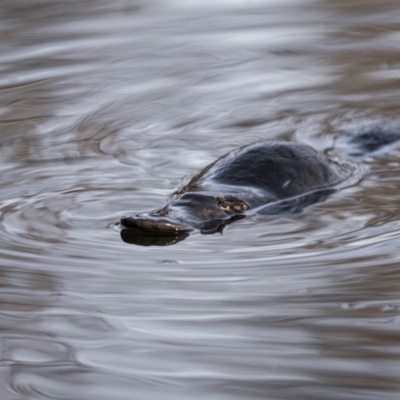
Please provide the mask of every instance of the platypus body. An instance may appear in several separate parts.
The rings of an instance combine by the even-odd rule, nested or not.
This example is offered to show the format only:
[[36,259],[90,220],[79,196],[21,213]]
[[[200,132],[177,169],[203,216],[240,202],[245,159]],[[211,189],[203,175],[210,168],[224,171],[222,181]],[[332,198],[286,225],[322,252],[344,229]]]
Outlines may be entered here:
[[[324,200],[353,177],[359,164],[353,160],[348,161],[331,154],[318,152],[306,145],[290,142],[267,141],[243,147],[220,158],[205,168],[185,185],[174,193],[171,201],[163,208],[147,213],[121,218],[121,236],[125,241],[146,245],[155,244],[162,245],[171,244],[186,238],[190,232],[197,231],[206,234],[220,232],[228,224],[249,215],[260,214],[293,214],[303,211],[305,207]],[[349,148],[348,155],[360,156],[372,153],[387,145],[400,140],[400,133],[371,128],[354,135],[345,135]]]

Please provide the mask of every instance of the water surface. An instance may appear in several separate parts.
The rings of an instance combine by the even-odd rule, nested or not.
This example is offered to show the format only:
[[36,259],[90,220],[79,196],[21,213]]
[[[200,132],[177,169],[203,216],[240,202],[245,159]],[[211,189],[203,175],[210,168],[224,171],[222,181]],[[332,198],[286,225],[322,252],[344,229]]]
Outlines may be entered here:
[[107,1],[5,0],[0,10],[0,176],[0,308],[1,394],[5,400],[212,399],[399,399],[400,243],[400,157],[399,150],[377,160],[365,160],[365,177],[300,215],[285,217],[249,217],[227,227],[222,235],[196,235],[167,248],[126,245],[112,225],[123,215],[163,207],[169,195],[185,180],[218,157],[240,146],[271,138],[309,144],[320,150],[330,147],[339,132],[376,121],[398,120],[400,94],[400,4],[395,0],[198,1],[194,0]]

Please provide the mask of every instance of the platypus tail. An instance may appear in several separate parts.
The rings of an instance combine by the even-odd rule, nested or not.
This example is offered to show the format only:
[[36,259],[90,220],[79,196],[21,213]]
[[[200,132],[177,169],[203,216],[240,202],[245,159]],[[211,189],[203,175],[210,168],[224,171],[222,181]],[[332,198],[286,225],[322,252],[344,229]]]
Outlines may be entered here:
[[385,155],[395,148],[400,148],[400,121],[386,122],[373,123],[357,128],[346,131],[336,137],[334,147],[337,153],[344,157],[366,157],[375,156],[377,157]]

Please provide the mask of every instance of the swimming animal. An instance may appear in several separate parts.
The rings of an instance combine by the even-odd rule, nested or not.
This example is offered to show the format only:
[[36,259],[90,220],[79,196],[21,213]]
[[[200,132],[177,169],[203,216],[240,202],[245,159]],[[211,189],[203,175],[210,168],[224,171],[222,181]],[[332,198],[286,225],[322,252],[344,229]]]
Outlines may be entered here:
[[339,157],[331,151],[318,152],[309,146],[292,142],[269,141],[253,144],[236,150],[223,156],[206,167],[186,184],[174,193],[171,200],[162,208],[146,213],[123,217],[121,221],[121,236],[123,240],[132,243],[146,245],[166,245],[175,243],[184,239],[193,231],[199,231],[204,234],[221,232],[226,225],[249,215],[260,214],[293,214],[301,212],[310,205],[324,200],[348,182],[359,168],[359,164],[353,158],[371,154],[390,144],[400,140],[400,128],[396,133],[391,130],[372,128],[361,130],[356,134],[344,134],[339,138],[340,145],[346,144],[349,161]]

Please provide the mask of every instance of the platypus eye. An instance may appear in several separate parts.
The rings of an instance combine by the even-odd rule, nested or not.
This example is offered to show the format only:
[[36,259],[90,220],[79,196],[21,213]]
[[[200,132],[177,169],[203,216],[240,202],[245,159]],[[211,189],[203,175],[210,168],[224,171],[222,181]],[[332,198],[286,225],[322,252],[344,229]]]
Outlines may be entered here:
[[231,200],[227,199],[222,196],[217,198],[217,203],[220,208],[225,211],[231,210],[232,211],[238,212],[242,212],[246,211],[249,207],[245,202],[238,200]]

